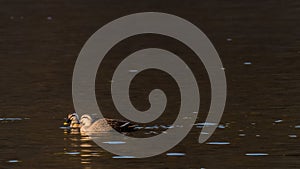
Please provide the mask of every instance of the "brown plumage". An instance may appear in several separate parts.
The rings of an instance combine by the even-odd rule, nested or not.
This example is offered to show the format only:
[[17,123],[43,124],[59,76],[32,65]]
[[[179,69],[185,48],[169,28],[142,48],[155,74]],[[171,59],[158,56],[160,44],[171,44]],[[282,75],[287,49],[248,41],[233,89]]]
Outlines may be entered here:
[[103,132],[110,131],[112,128],[119,132],[131,132],[136,130],[136,125],[130,122],[122,120],[116,119],[111,119],[105,118],[94,121],[93,120],[90,116],[86,114],[82,116],[81,117],[79,121],[79,116],[75,113],[68,115],[68,119],[67,122],[69,123],[71,128],[80,128],[80,131],[84,133],[89,132]]

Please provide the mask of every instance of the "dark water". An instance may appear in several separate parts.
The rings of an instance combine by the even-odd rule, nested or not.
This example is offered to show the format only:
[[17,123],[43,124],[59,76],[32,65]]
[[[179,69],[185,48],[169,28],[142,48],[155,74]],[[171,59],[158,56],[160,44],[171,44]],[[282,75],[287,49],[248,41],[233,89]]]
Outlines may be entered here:
[[[39,0],[0,0],[0,7],[0,115],[0,168],[85,168],[200,168],[300,168],[300,146],[299,142],[300,130],[300,89],[299,59],[300,55],[300,2],[296,1],[150,1],[93,0],[89,1],[79,0]],[[200,28],[210,39],[218,51],[224,65],[228,84],[228,96],[225,111],[221,121],[221,125],[207,142],[203,144],[196,143],[201,129],[195,126],[186,138],[178,145],[162,155],[144,159],[119,159],[95,145],[92,141],[75,133],[71,134],[59,128],[68,112],[74,112],[71,91],[71,81],[73,68],[78,54],[85,41],[98,29],[108,22],[124,15],[143,11],[156,11],[174,14],[189,20]],[[109,57],[99,70],[97,81],[97,96],[103,98],[103,103],[98,103],[108,116],[118,116],[109,96],[109,84],[110,76],[119,59],[141,48],[157,46],[173,51],[187,60],[198,74],[197,80],[201,87],[201,108],[198,123],[202,122],[209,106],[210,90],[208,79],[203,67],[182,44],[169,38],[148,35],[140,37],[133,37],[115,46]],[[149,125],[169,124],[175,119],[178,108],[178,94],[172,80],[160,72],[147,72],[139,76],[142,80],[136,80],[132,87],[132,102],[138,109],[148,109],[147,92],[156,86],[165,89],[170,98],[166,111],[167,115]],[[145,132],[151,135],[155,129]]]

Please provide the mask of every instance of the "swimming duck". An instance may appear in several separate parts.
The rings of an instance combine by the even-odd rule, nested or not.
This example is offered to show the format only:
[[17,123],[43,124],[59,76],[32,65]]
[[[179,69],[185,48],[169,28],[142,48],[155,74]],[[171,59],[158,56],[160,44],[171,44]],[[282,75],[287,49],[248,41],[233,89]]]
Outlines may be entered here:
[[68,125],[72,128],[80,128],[80,132],[84,133],[85,132],[103,132],[108,131],[112,128],[120,132],[131,132],[136,130],[136,125],[135,125],[130,122],[122,120],[116,119],[109,119],[107,118],[99,119],[95,121],[91,118],[91,116],[87,114],[82,115],[80,119],[80,121],[77,113],[73,113],[68,115],[68,118],[65,124],[70,124]]
[[77,113],[72,113],[68,114],[66,122],[64,122],[65,127],[66,126],[69,126],[71,128],[80,128],[80,124],[79,117]]

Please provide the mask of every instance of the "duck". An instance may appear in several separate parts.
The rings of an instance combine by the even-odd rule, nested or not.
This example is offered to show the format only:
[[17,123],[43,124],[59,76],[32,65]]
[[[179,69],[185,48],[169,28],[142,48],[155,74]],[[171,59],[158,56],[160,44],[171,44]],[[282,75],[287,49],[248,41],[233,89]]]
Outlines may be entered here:
[[64,121],[64,126],[69,126],[69,127],[74,129],[75,128],[80,128],[80,124],[79,117],[77,113],[71,113],[69,114],[68,114],[65,123]]
[[99,132],[103,132],[110,131],[112,128],[119,132],[131,132],[136,130],[137,125],[127,121],[118,119],[114,119],[104,118],[96,120],[93,120],[91,116],[87,114],[82,115],[79,120],[79,117],[77,113],[70,113],[72,114],[68,114],[67,121],[66,119],[65,125],[69,125],[70,128],[79,128],[81,133]]

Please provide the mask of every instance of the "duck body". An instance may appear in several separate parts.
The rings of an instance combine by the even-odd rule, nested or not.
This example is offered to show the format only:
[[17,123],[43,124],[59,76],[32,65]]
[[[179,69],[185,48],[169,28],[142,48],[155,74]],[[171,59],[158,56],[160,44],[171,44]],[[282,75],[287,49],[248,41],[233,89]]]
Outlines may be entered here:
[[67,125],[71,128],[80,128],[80,124],[79,117],[77,113],[70,113],[72,114],[68,114],[66,122],[64,124],[66,127]]
[[[122,120],[117,119],[113,119],[105,118],[99,119],[94,121],[91,117],[87,114],[81,116],[80,120],[79,121],[79,117],[76,113],[72,113],[74,114],[68,115],[68,121],[66,121],[70,123],[70,127],[73,128],[79,128],[81,133],[88,133],[93,132],[91,133],[98,132],[105,132],[110,131],[113,129],[114,129],[119,132],[132,132],[136,130],[136,125],[130,122]],[[71,118],[69,121],[69,117]]]

